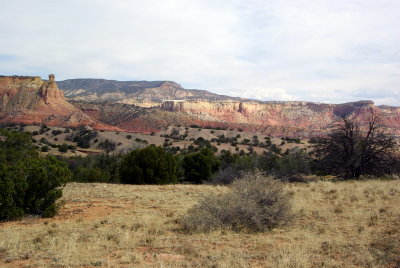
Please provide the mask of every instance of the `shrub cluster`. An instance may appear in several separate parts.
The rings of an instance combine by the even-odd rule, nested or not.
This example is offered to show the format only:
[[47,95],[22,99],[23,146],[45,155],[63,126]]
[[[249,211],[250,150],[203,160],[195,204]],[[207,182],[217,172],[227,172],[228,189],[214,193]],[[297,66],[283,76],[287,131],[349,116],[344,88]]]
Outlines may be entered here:
[[283,155],[267,152],[262,155],[255,155],[257,154],[247,155],[233,154],[228,151],[221,151],[221,154],[219,158],[221,164],[219,170],[215,173],[213,175],[211,179],[211,183],[216,184],[231,184],[235,179],[240,178],[247,172],[251,172],[258,169],[272,176],[285,180],[290,180],[295,176],[311,174],[312,170],[313,159],[303,150],[294,147],[293,149],[289,150]]
[[188,211],[186,215],[182,218],[182,228],[188,232],[205,232],[223,228],[230,229],[237,231],[241,230],[252,231],[264,231],[288,223],[291,217],[289,199],[280,182],[264,175],[260,171],[250,174],[248,174],[242,178],[233,182],[228,192],[220,195],[214,194],[206,196],[196,205]]
[[48,217],[55,215],[57,211],[56,200],[62,196],[62,188],[70,178],[70,172],[65,164],[50,156],[44,157],[40,157],[36,148],[32,143],[30,135],[26,133],[20,133],[12,131],[0,130],[0,141],[0,220],[7,220],[19,218],[26,214],[36,214]]
[[72,141],[77,142],[77,146],[81,148],[90,148],[91,143],[91,140],[96,138],[98,133],[97,132],[97,131],[87,129],[84,127],[79,127],[78,132],[73,135],[72,133],[71,136],[67,137],[66,140],[71,140],[72,138]]
[[171,154],[164,151],[161,147],[158,147],[151,145],[142,149],[135,150],[126,155],[123,159],[120,170],[121,180],[122,183],[133,184],[162,184],[175,183],[177,182],[176,169],[176,163],[175,158]]
[[107,155],[108,154],[116,149],[116,144],[113,142],[107,139],[105,139],[105,140],[99,143],[98,146],[100,148],[106,151]]
[[67,163],[68,167],[72,171],[73,175],[73,181],[82,182],[97,182],[112,183],[116,183],[120,182],[119,173],[119,168],[122,157],[121,155],[116,155],[103,154],[99,155],[89,155],[85,157],[77,156],[79,157],[72,157],[66,158],[60,157],[60,159]]

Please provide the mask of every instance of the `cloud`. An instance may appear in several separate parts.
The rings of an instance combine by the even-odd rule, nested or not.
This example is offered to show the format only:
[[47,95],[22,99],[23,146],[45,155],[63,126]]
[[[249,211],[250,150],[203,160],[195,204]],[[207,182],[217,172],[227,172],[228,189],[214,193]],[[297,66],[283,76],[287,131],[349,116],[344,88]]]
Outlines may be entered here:
[[112,2],[104,0],[36,1],[14,0],[3,3],[0,12],[0,34],[5,41],[0,43],[0,74],[22,74],[47,76],[48,73],[55,73],[58,79],[85,77],[96,77],[127,80],[174,80],[189,88],[207,89],[219,93],[260,99],[297,100],[340,102],[362,99],[372,99],[379,104],[388,101],[393,105],[400,105],[400,99],[398,93],[400,81],[400,27],[400,2],[396,0],[340,0],[336,1],[320,0],[289,0],[285,1],[271,0],[180,0],[158,1],[117,0]]

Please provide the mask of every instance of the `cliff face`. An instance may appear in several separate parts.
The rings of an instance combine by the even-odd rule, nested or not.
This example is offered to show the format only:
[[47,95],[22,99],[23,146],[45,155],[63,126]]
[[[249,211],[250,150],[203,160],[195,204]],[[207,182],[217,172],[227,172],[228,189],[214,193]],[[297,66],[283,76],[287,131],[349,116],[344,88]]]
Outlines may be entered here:
[[192,101],[166,101],[161,105],[161,109],[172,112],[186,113],[195,117],[199,120],[231,125],[243,124],[246,127],[253,129],[265,130],[262,132],[267,132],[274,128],[273,134],[277,134],[280,132],[288,134],[302,133],[306,136],[314,134],[323,133],[344,116],[361,120],[361,122],[366,121],[371,112],[379,113],[382,117],[382,123],[394,133],[399,133],[400,119],[400,108],[396,107],[376,107],[372,101],[363,101],[341,104],[326,104],[303,102],[242,102],[238,101],[218,102]]
[[16,76],[0,77],[0,122],[15,122],[29,124],[38,124],[42,123],[50,125],[68,126],[87,125],[101,128],[106,127],[104,124],[97,122],[66,100],[62,91],[58,89],[54,75],[49,75],[49,81],[44,81],[39,77],[26,77]]

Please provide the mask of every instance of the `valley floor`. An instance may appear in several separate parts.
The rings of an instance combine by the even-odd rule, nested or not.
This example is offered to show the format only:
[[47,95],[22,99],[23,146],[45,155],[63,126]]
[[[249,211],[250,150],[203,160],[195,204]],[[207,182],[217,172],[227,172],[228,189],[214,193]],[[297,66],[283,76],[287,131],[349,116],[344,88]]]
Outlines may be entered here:
[[292,198],[294,216],[291,225],[263,233],[237,233],[226,230],[220,230],[204,234],[186,234],[180,231],[179,218],[205,193],[227,191],[226,187],[198,185],[138,186],[124,185],[68,183],[64,191],[63,203],[59,215],[51,219],[27,218],[20,221],[0,223],[0,267],[68,267],[72,266],[87,267],[101,266],[106,267],[396,267],[400,250],[400,180],[390,181],[371,180],[354,182],[314,182],[306,184],[287,184],[286,188]]

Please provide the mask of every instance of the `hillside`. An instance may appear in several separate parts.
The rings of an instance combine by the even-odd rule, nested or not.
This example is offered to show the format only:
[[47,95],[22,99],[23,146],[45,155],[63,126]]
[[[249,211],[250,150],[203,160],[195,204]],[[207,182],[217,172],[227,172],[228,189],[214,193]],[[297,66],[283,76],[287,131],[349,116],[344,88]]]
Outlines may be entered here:
[[60,89],[64,90],[66,96],[70,99],[80,101],[103,102],[103,101],[124,103],[129,104],[137,104],[143,106],[155,106],[161,103],[165,100],[175,100],[198,99],[209,101],[213,101],[233,99],[238,99],[230,97],[215,94],[205,90],[201,90],[185,89],[175,82],[169,81],[122,81],[99,79],[70,79],[58,82]]

